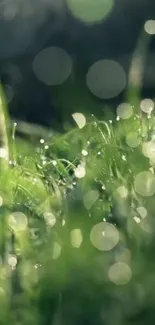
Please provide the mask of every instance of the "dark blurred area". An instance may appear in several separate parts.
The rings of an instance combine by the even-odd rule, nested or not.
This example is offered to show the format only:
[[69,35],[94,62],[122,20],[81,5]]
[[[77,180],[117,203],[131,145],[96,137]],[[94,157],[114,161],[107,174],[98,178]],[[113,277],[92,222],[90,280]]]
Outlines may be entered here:
[[[146,21],[150,19],[155,19],[155,4],[154,0],[115,0],[112,9],[104,19],[94,23],[88,24],[75,17],[69,9],[64,0],[51,0],[16,1],[0,0],[0,58],[1,62],[0,67],[1,79],[8,101],[9,108],[12,118],[45,125],[62,130],[64,121],[69,121],[72,113],[78,110],[83,113],[87,112],[95,114],[98,116],[103,116],[107,104],[113,111],[124,98],[125,88],[118,95],[111,98],[98,98],[86,89],[85,82],[85,77],[90,66],[96,61],[103,59],[114,60],[120,63],[128,77],[132,58]],[[48,85],[37,78],[33,70],[33,61],[37,54],[44,49],[53,46],[60,47],[68,53],[73,63],[72,73],[68,79],[61,85]],[[151,36],[145,65],[142,86],[142,96],[154,98],[155,76],[155,45],[154,36]],[[87,96],[87,105],[84,99]]]

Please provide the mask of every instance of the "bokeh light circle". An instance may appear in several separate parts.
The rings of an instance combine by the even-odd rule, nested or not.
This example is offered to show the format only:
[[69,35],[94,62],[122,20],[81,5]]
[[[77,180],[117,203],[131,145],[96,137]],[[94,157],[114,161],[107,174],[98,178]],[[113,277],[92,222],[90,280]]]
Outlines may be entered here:
[[128,190],[125,186],[121,185],[123,186],[118,187],[116,191],[117,191],[117,192],[121,198],[126,198],[128,195]]
[[108,251],[114,248],[117,244],[119,240],[119,233],[115,226],[107,222],[101,222],[93,226],[93,227],[90,234],[90,239],[93,246],[100,250],[104,251]]
[[12,255],[11,254],[8,258],[8,262],[9,266],[13,267],[12,268],[16,267],[17,263],[17,259],[16,256]]
[[41,51],[35,58],[33,62],[33,70],[37,78],[41,81],[47,85],[59,85],[66,81],[66,79],[70,76],[72,69],[72,62],[70,57],[66,51],[61,48],[57,47],[48,47]]
[[94,23],[103,20],[110,12],[113,6],[114,2],[114,0],[95,0],[97,1],[91,0],[66,0],[67,5],[73,16],[82,21],[85,23]]
[[150,114],[154,108],[154,103],[152,99],[146,98],[147,99],[143,99],[140,104],[140,107],[142,111],[148,114]]
[[8,159],[8,150],[6,148],[0,147],[0,158]]
[[56,221],[56,219],[53,213],[51,212],[44,212],[44,214],[43,214],[46,224],[52,227],[55,225]]
[[88,192],[84,195],[83,201],[84,205],[87,210],[91,209],[92,206],[96,201],[99,197],[99,191],[97,190],[92,190]]
[[13,231],[22,231],[26,229],[27,228],[27,224],[28,224],[27,218],[25,214],[21,212],[15,212],[11,214],[8,217],[8,223],[10,227]]
[[96,62],[89,68],[86,78],[86,80],[87,86],[92,93],[97,97],[101,99],[109,99],[117,96],[125,88],[126,84],[126,75],[121,65],[115,61],[111,60],[100,60]]
[[144,29],[146,32],[147,33],[151,35],[154,35],[155,33],[155,20],[147,20],[144,25]]
[[120,104],[117,108],[117,115],[122,119],[127,119],[131,117],[133,113],[133,109],[131,105],[127,103],[124,103]]
[[155,180],[154,176],[151,171],[143,171],[136,175],[136,176],[134,180],[134,187],[137,193],[138,193],[142,196],[146,197],[151,196],[154,194],[155,194]]
[[147,210],[143,207],[139,207],[136,209],[139,214],[140,215],[142,219],[146,218],[147,214]]
[[132,131],[134,132],[129,132],[126,136],[126,142],[129,147],[134,148],[135,148],[140,145],[141,140],[138,136],[137,132],[136,132]]
[[112,282],[117,285],[123,285],[127,284],[130,280],[132,276],[132,272],[130,268],[127,263],[122,262],[118,262],[114,264],[110,267],[108,274],[108,276],[111,281]]
[[0,195],[0,208],[3,204],[3,199]]
[[139,217],[136,216],[133,218],[136,223],[139,224],[140,224],[141,220]]
[[85,116],[81,113],[75,113],[73,114],[72,115],[72,116],[78,127],[81,129],[86,125],[86,120]]
[[61,254],[61,246],[58,244],[60,243],[54,242],[53,249],[52,258],[55,260],[59,258]]
[[142,151],[145,156],[151,159],[155,159],[155,141],[150,141],[143,143],[142,147]]
[[78,248],[81,246],[83,239],[83,238],[82,234],[81,229],[73,229],[70,234],[71,236],[71,244],[74,248]]

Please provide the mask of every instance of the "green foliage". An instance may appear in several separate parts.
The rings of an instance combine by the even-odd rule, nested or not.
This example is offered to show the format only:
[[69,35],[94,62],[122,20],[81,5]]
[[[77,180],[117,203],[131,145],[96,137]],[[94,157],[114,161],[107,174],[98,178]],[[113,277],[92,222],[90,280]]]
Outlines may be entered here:
[[[0,173],[0,318],[0,324],[45,325],[66,325],[71,324],[94,325],[98,324],[115,325],[146,324],[149,320],[152,324],[155,318],[153,310],[155,301],[154,286],[155,279],[154,246],[154,201],[155,191],[149,195],[150,183],[142,182],[142,190],[137,191],[135,183],[136,177],[140,172],[148,171],[153,178],[154,170],[154,151],[150,152],[151,158],[144,153],[144,145],[151,141],[154,148],[154,134],[155,120],[154,116],[135,115],[127,120],[98,121],[92,115],[82,129],[75,128],[64,135],[56,135],[41,141],[37,138],[31,145],[27,141],[15,136],[15,129],[13,129],[13,135],[9,140],[10,145],[9,160],[5,161],[6,168],[1,168]],[[113,225],[119,234],[119,241],[110,249],[106,249],[104,241],[101,249],[91,240],[92,229],[99,223]],[[114,279],[109,276],[109,270],[116,263],[123,263],[129,267],[132,273],[132,279],[126,280],[127,274],[119,274]],[[98,244],[99,233],[95,240]],[[114,238],[114,233],[113,238],[107,239],[113,242]]]

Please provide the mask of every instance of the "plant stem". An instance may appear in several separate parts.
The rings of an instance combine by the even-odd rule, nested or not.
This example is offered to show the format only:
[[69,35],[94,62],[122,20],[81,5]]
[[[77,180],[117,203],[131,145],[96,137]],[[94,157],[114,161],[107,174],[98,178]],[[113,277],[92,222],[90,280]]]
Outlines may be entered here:
[[0,166],[4,166],[8,165],[9,153],[8,135],[7,134],[7,121],[5,105],[3,91],[2,92],[2,88],[0,85]]

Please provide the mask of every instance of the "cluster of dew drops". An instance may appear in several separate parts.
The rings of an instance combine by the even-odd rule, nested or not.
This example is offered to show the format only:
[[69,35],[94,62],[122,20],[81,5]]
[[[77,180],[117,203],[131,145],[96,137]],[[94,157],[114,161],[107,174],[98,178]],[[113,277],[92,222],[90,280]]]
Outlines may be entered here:
[[[92,227],[90,234],[90,241],[93,246],[100,251],[112,251],[117,245],[119,243],[120,237],[119,231],[115,225],[108,222],[104,217],[103,221],[96,224]],[[123,285],[128,283],[132,276],[132,272],[130,264],[130,259],[125,259],[123,260],[118,258],[109,268],[108,273],[108,278],[117,285]],[[154,175],[150,169],[137,174],[134,180],[134,185],[135,191],[143,197],[147,197],[153,195],[155,192],[155,180]],[[15,232],[23,232],[28,226],[27,215],[18,211],[11,214],[8,218],[8,222],[11,229]],[[133,113],[133,107],[126,103],[118,105],[116,121],[126,120],[132,117]],[[85,207],[89,212],[93,205],[99,198],[99,194],[98,190],[90,190],[84,194],[83,201]],[[83,240],[83,234],[81,229],[77,228],[71,230],[70,235],[70,244],[76,249],[81,247]],[[149,99],[144,99],[139,106],[149,119],[154,107],[154,103]],[[79,165],[75,167],[74,172],[75,179],[83,179],[86,175],[86,165],[85,160],[82,159],[82,161]],[[143,154],[151,160],[155,159],[155,153],[151,146],[153,140],[143,143],[142,150]],[[135,223],[140,225],[143,220],[147,218],[147,209],[143,206],[137,206],[137,215],[134,216]],[[44,211],[43,216],[46,224],[50,227],[54,227],[57,221],[55,215],[50,211]],[[81,113],[74,113],[72,116],[80,130],[86,126],[86,117]],[[58,259],[61,255],[62,248],[59,242],[55,241],[51,253],[54,260]],[[126,199],[128,196],[128,188],[122,184],[116,189],[117,193],[122,200]],[[126,138],[126,143],[131,149],[141,144],[134,137]],[[9,254],[8,259],[8,264],[12,269],[16,268],[17,263],[17,259],[16,255]],[[88,141],[86,147],[82,149],[81,156],[86,159],[89,154],[89,146],[90,142]],[[49,146],[44,139],[40,139],[40,146],[43,146],[44,152],[49,149]],[[42,155],[42,149],[41,151],[42,169],[46,164],[46,154]],[[53,159],[52,163],[55,168],[57,165],[57,161]],[[126,163],[126,154],[122,155],[122,160]],[[125,249],[125,256],[130,255],[128,249]],[[39,268],[38,264],[34,264],[35,269]],[[62,226],[65,226],[65,220],[62,220]],[[102,189],[105,190],[105,185],[102,183]],[[3,201],[1,197],[0,204],[2,207]],[[110,126],[114,122],[109,119]],[[140,117],[136,116],[133,118],[136,119]],[[100,156],[101,152],[96,153]],[[77,184],[75,180],[73,185]],[[146,181],[148,186],[146,188]]]
[[[102,222],[98,223],[92,227],[90,234],[90,241],[95,248],[101,251],[110,251],[119,243],[120,235],[116,226],[108,222],[104,218]],[[126,258],[122,261],[119,257],[117,261],[109,267],[108,276],[111,281],[118,285],[122,285],[128,283],[132,276],[132,272],[129,261],[129,259],[127,264]],[[135,191],[143,197],[147,197],[153,195],[155,192],[155,180],[151,169],[137,174],[134,180],[134,185]],[[118,123],[121,119],[126,120],[132,117],[133,113],[133,107],[127,103],[123,103],[118,106],[116,120]],[[83,201],[84,205],[87,210],[90,210],[92,206],[99,198],[99,192],[96,190],[91,190],[84,194]],[[71,245],[75,248],[79,248],[83,241],[82,229],[73,229],[70,234],[71,238]],[[148,99],[141,100],[140,107],[142,112],[146,114],[148,119],[150,119],[154,106],[153,100]],[[141,224],[141,228],[144,228],[142,221],[147,218],[147,209],[143,206],[138,206],[136,210],[137,214],[133,217],[135,224]],[[74,170],[75,178],[80,179],[84,178],[86,175],[86,165],[83,160]],[[86,124],[86,117],[81,113],[76,113],[71,115],[81,130]],[[142,147],[143,154],[153,160],[154,150],[151,150],[151,143],[144,142],[146,143]],[[120,185],[116,190],[117,193],[122,200],[128,198],[128,189],[124,185]],[[135,148],[141,144],[134,135],[126,138],[126,144],[131,148]],[[55,258],[58,258],[61,252],[61,248],[58,242],[54,248]],[[84,148],[81,153],[85,159],[89,154],[89,140],[87,143],[87,148]],[[126,156],[122,154],[122,160],[126,163]],[[132,118],[137,119],[141,118],[137,114]],[[128,249],[125,249],[125,254],[130,255]],[[113,124],[113,121],[109,119],[109,124]],[[101,189],[105,190],[104,183]],[[96,153],[100,156],[101,152]],[[54,165],[56,165],[56,161],[54,161]],[[146,188],[146,180],[148,185]],[[96,126],[96,121],[93,125]]]

